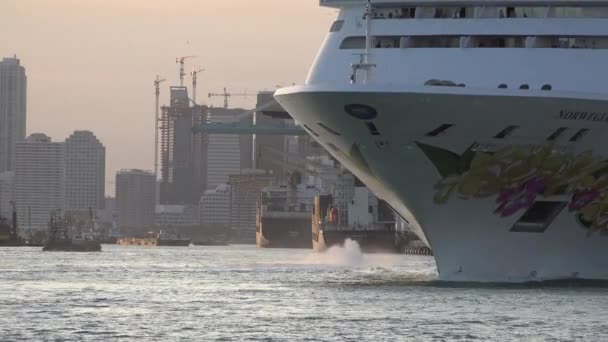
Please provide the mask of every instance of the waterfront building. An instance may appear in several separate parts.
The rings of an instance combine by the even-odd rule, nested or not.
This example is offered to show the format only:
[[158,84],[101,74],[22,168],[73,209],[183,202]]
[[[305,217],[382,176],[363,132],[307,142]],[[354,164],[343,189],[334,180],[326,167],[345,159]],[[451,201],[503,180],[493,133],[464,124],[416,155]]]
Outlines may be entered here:
[[14,170],[14,160],[15,144],[24,140],[26,132],[26,99],[27,79],[24,67],[20,65],[20,60],[15,57],[11,58],[4,58],[0,63],[0,173]]
[[46,229],[52,211],[65,208],[65,152],[64,143],[52,142],[50,137],[40,133],[30,135],[24,142],[16,143],[14,162],[15,170],[15,192],[14,196],[17,208],[19,222],[21,226],[34,229]]
[[7,218],[11,217],[12,212],[10,203],[13,199],[14,193],[14,172],[5,172],[0,174],[0,216]]
[[157,205],[155,212],[155,226],[161,228],[193,227],[200,225],[199,221],[197,207],[192,205]]
[[66,210],[87,210],[90,208],[94,210],[103,209],[105,204],[105,147],[93,133],[89,131],[75,131],[65,142],[66,174]]
[[274,184],[275,179],[271,172],[257,169],[251,169],[247,170],[242,170],[241,173],[229,175],[229,183],[231,187],[230,227],[232,240],[236,243],[255,243],[256,221],[256,211],[261,192],[265,188]]
[[[228,175],[233,174],[238,174],[241,169],[241,138],[235,134],[213,134],[208,136],[207,157],[207,189],[216,189],[217,186],[228,182]],[[238,119],[238,115],[244,110],[236,109],[213,108],[209,110],[207,121],[210,123],[224,123],[226,124],[233,123]]]
[[151,228],[154,224],[155,202],[155,181],[153,172],[135,169],[130,170],[122,170],[116,173],[116,203],[118,218],[118,223],[121,228]]
[[206,191],[201,198],[200,207],[201,222],[204,227],[228,227],[230,223],[230,201],[231,197],[230,186],[226,184],[221,184],[215,189]]
[[111,225],[117,221],[117,216],[116,199],[112,197],[104,197],[104,208],[96,211],[96,219],[98,223],[105,225]]

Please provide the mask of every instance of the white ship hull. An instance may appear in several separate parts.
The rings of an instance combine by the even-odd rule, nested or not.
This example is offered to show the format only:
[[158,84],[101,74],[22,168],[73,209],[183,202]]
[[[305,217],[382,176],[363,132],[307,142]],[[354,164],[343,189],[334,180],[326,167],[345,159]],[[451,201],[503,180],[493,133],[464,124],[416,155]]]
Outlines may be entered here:
[[[608,150],[605,145],[608,121],[608,99],[599,95],[531,90],[491,90],[447,87],[403,87],[376,85],[310,85],[280,89],[275,96],[281,105],[298,121],[303,124],[328,151],[406,219],[433,250],[441,281],[521,282],[566,279],[608,279]],[[345,105],[364,104],[376,109],[377,117],[364,120],[348,115]],[[517,126],[516,132],[501,139],[494,137],[509,126]],[[445,124],[454,125],[433,136],[428,134]],[[567,128],[552,141],[546,139],[559,128]]]

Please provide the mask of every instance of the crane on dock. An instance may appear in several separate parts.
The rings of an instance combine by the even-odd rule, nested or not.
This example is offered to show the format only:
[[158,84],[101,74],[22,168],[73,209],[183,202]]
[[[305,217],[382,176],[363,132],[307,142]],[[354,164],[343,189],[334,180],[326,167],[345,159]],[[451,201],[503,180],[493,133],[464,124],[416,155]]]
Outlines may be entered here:
[[228,101],[230,97],[238,96],[242,96],[245,97],[250,96],[250,94],[244,93],[228,93],[227,89],[224,86],[223,91],[223,93],[209,93],[208,96],[209,98],[214,97],[220,97],[218,96],[224,97],[224,108],[228,110],[229,105]]

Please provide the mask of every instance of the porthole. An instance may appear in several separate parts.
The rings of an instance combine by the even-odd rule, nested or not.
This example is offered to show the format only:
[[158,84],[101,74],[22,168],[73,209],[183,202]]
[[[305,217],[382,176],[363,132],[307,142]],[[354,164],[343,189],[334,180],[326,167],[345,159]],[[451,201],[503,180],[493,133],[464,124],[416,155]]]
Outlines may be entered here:
[[358,119],[365,120],[371,120],[377,117],[377,113],[376,109],[368,105],[362,104],[349,104],[344,107],[345,111],[350,115]]
[[542,86],[541,89],[541,90],[548,91],[552,90],[552,86],[550,84],[546,84]]
[[522,84],[519,89],[526,90],[530,89],[530,86],[527,84]]

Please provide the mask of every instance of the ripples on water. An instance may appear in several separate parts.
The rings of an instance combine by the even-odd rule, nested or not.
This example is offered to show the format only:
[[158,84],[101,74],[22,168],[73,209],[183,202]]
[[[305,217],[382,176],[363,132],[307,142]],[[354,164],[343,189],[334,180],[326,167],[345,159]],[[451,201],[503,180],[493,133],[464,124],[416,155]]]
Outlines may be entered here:
[[457,286],[435,282],[436,273],[433,258],[401,255],[362,255],[356,245],[348,244],[345,248],[333,249],[320,255],[307,250],[261,250],[251,246],[168,248],[104,246],[104,252],[95,254],[45,253],[36,248],[0,249],[0,340],[122,340],[169,341],[178,340],[217,341],[250,340],[281,341],[569,341],[608,341],[608,286]]

